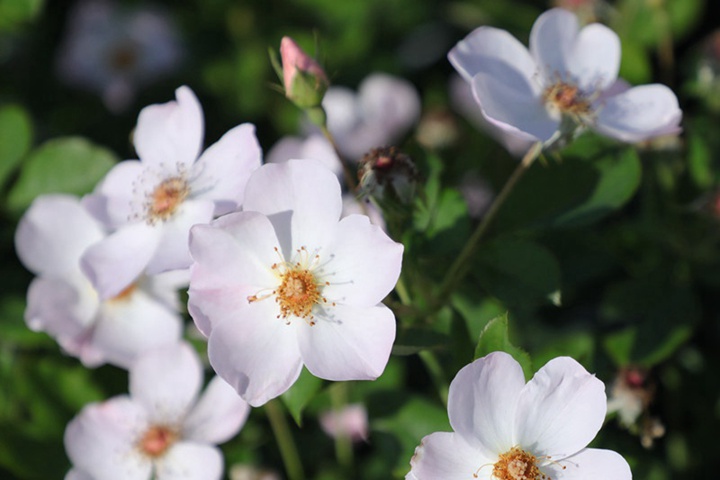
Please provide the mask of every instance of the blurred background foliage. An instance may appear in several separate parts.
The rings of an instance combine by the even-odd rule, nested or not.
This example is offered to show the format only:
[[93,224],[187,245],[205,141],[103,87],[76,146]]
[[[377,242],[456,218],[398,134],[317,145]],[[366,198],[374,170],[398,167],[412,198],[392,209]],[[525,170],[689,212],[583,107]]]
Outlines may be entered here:
[[[717,431],[720,424],[720,139],[720,25],[710,3],[699,0],[536,1],[496,0],[202,0],[155,1],[151,6],[178,30],[178,56],[173,68],[141,83],[121,102],[110,106],[106,95],[62,81],[59,64],[73,13],[80,1],[0,0],[0,222],[0,478],[61,479],[69,466],[61,441],[65,425],[86,403],[125,392],[126,372],[109,366],[90,371],[62,353],[48,336],[27,330],[22,317],[29,275],[12,252],[15,222],[38,194],[54,192],[87,193],[118,159],[135,158],[130,135],[141,106],[170,100],[177,85],[188,84],[198,94],[205,112],[207,144],[238,123],[253,122],[265,151],[283,135],[298,133],[301,113],[270,86],[277,82],[268,60],[268,48],[278,48],[281,36],[290,35],[322,61],[333,83],[355,88],[368,73],[382,71],[408,78],[422,95],[423,117],[402,146],[417,162],[423,180],[414,211],[390,232],[406,244],[405,280],[411,305],[389,299],[399,318],[398,338],[387,370],[377,382],[330,384],[305,374],[284,398],[285,407],[302,428],[292,429],[308,479],[401,479],[414,449],[426,433],[450,429],[443,401],[450,379],[473,358],[498,349],[512,352],[530,375],[552,357],[570,354],[606,383],[607,391],[641,403],[641,411],[631,424],[613,415],[593,445],[614,449],[629,459],[636,479],[717,479]],[[455,109],[448,89],[453,72],[445,57],[450,47],[481,23],[505,28],[526,43],[533,20],[544,10],[558,4],[575,9],[583,19],[605,22],[621,36],[623,51],[621,75],[632,83],[664,82],[676,91],[684,110],[683,135],[629,147],[587,135],[565,150],[534,165],[510,197],[455,292],[433,304],[444,272],[464,243],[483,209],[461,195],[468,182],[497,193],[517,162]],[[243,479],[233,467],[241,463],[284,476],[282,463],[263,409],[257,409],[239,435],[223,446],[228,473]],[[317,421],[320,412],[348,402],[365,404],[370,418],[369,440],[349,450],[323,433]],[[120,1],[120,9],[147,8],[150,2]],[[123,57],[113,57],[97,68],[123,68]]]

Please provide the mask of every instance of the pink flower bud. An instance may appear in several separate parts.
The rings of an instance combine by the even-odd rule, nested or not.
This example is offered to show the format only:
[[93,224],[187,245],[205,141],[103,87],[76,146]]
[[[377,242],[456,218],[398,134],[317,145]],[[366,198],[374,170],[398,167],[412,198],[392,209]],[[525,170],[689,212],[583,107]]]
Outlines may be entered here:
[[286,97],[301,108],[309,108],[319,106],[329,85],[329,81],[324,71],[317,61],[303,51],[294,40],[286,36],[281,39],[280,52],[282,63],[284,85]]

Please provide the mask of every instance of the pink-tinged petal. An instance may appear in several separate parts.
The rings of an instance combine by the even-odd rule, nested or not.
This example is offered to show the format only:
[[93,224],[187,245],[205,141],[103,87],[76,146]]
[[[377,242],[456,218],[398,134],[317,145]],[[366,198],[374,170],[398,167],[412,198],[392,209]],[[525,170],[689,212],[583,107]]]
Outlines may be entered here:
[[186,442],[181,442],[174,445],[160,458],[156,462],[156,480],[218,480],[222,477],[223,469],[223,459],[222,454],[216,447]]
[[266,163],[282,163],[294,158],[303,158],[301,153],[305,139],[298,136],[287,136],[282,138],[274,144],[266,154],[264,159]]
[[192,191],[197,192],[197,198],[211,199],[215,202],[215,216],[223,215],[238,209],[244,196],[245,187],[251,173],[261,166],[262,152],[255,134],[255,126],[247,123],[237,126],[229,131],[217,142],[208,148],[193,167],[194,177],[191,182]]
[[272,247],[279,244],[270,221],[264,216],[256,212],[239,212],[224,216],[209,225],[197,225],[191,230],[190,241],[190,251],[194,259],[191,271],[188,308],[197,326],[204,335],[209,335],[213,324],[236,316],[238,309],[248,306],[248,297],[277,286],[278,282],[270,267],[280,259]]
[[327,168],[318,162],[309,160],[293,160],[280,164],[266,164],[255,172],[248,182],[243,207],[245,211],[257,211],[270,217],[280,241],[285,259],[290,261],[295,249],[305,246],[310,250],[324,246],[333,235],[342,210],[341,189],[337,177]]
[[238,312],[235,317],[215,324],[208,340],[208,354],[211,365],[218,375],[226,381],[252,406],[257,407],[285,392],[298,379],[302,366],[301,356],[298,348],[295,329],[307,326],[299,320],[287,325],[284,319],[276,318],[279,312],[277,305],[271,297],[254,303]]
[[151,476],[152,462],[134,447],[139,436],[148,424],[142,407],[124,396],[114,398],[103,403],[88,405],[69,423],[65,431],[64,442],[67,454],[75,467],[96,479],[119,480],[147,480]]
[[91,340],[94,347],[103,354],[107,362],[128,369],[140,355],[152,349],[177,344],[182,334],[182,317],[136,287],[133,291],[114,299],[103,302]]
[[368,437],[368,417],[367,410],[363,404],[349,404],[338,410],[329,410],[320,414],[319,421],[321,427],[326,434],[333,438],[349,438],[352,442],[367,441]]
[[464,438],[454,433],[436,432],[423,438],[420,445],[416,449],[410,462],[411,470],[405,479],[422,480],[490,480],[493,471],[492,466],[498,457],[486,457],[477,448],[466,442]]
[[578,34],[579,26],[577,18],[571,11],[556,8],[545,12],[537,18],[532,28],[529,42],[530,52],[542,74],[544,80],[552,80],[554,76],[561,75],[570,71],[572,64],[571,55],[575,46]]
[[156,104],[143,108],[138,118],[138,122],[134,134],[134,144],[140,158],[144,165],[159,167],[163,165],[182,165],[188,169],[198,157],[202,144],[204,126],[202,110],[195,94],[188,87],[184,86],[176,90],[176,101],[171,101],[164,104]]
[[86,212],[77,198],[67,195],[43,195],[35,199],[21,219],[15,232],[15,247],[17,255],[23,264],[34,273],[40,275],[65,276],[79,274],[79,259],[88,246],[102,239],[104,234],[100,225]]
[[207,386],[204,393],[185,420],[183,428],[185,438],[196,442],[214,444],[224,443],[236,435],[245,423],[250,411],[250,407],[229,384],[219,377],[214,377]]
[[151,422],[161,424],[175,424],[183,419],[196,399],[202,383],[202,367],[198,356],[187,343],[179,343],[174,345],[155,349],[147,352],[138,358],[129,371],[129,391],[133,399],[145,407]]
[[603,24],[592,24],[583,28],[577,37],[576,42],[568,60],[568,70],[572,77],[579,85],[581,89],[587,92],[601,91],[612,85],[617,78],[621,57],[621,47],[618,35]]
[[396,139],[416,123],[420,115],[421,107],[421,101],[416,89],[410,82],[401,78],[381,73],[375,73],[366,77],[358,87],[358,96],[361,108],[365,116],[365,123],[377,124],[383,128],[386,141],[382,144],[368,145],[365,150],[379,146]]
[[155,253],[161,237],[161,231],[143,222],[125,226],[87,249],[83,255],[80,262],[81,268],[97,291],[101,299],[112,298],[120,293],[141,275]]
[[472,90],[484,116],[493,126],[502,130],[505,135],[512,136],[524,141],[530,136],[537,140],[546,141],[552,137],[558,129],[560,121],[551,117],[528,79],[522,76],[518,72],[507,69],[503,74],[498,71],[507,67],[499,62],[494,65],[495,71],[488,73],[478,73],[472,80]]
[[82,200],[83,206],[99,221],[109,228],[114,229],[135,220],[136,211],[134,197],[137,193],[137,186],[143,174],[144,168],[138,160],[128,160],[119,163],[110,170],[92,194],[86,195]]
[[607,98],[604,105],[600,106],[599,111],[594,129],[603,134],[627,142],[637,142],[661,135],[679,133],[680,129],[679,124],[682,117],[682,112],[679,107],[677,97],[668,87],[658,84],[653,84],[634,87],[620,94]]
[[606,411],[606,397],[603,383],[584,369],[578,362],[568,357],[559,357],[550,361],[537,372],[519,395],[515,425],[515,443],[522,448],[530,449],[535,456],[551,455],[553,459],[566,457],[583,449],[596,435],[603,423]]
[[343,174],[343,168],[341,162],[331,144],[321,135],[311,135],[304,141],[299,155],[294,155],[286,159],[305,159],[318,160],[333,172],[336,176],[341,177]]
[[469,441],[474,440],[488,457],[510,450],[514,445],[513,428],[518,396],[525,386],[524,376],[520,365],[509,355],[503,352],[495,352],[477,360],[461,369],[451,383],[448,400],[448,412],[451,425],[457,434]]
[[163,224],[157,226],[162,235],[154,255],[147,265],[146,270],[149,275],[161,273],[173,270],[188,268],[192,262],[188,245],[190,228],[198,224],[208,224],[212,219],[215,204],[211,201],[204,199],[185,200],[173,217]]
[[627,461],[619,454],[610,450],[596,449],[585,449],[572,456],[549,464],[541,468],[554,480],[632,480],[632,474]]
[[477,73],[487,72],[487,64],[501,62],[520,73],[524,78],[532,78],[536,73],[537,67],[527,48],[509,33],[504,30],[484,26],[476,29],[468,35],[449,52],[448,57],[450,62],[466,81],[470,82]]
[[320,251],[321,266],[314,271],[321,279],[331,283],[323,289],[323,294],[328,300],[347,305],[367,307],[376,305],[392,291],[398,279],[402,264],[403,246],[389,238],[379,227],[371,224],[367,216],[361,215],[352,215],[342,219],[338,226],[335,241],[327,247],[327,251]]
[[64,480],[96,480],[88,473],[75,468],[73,468],[68,472],[64,478]]
[[137,286],[146,292],[168,308],[173,311],[180,311],[182,307],[178,293],[179,290],[187,290],[189,283],[190,274],[189,269],[170,271],[150,277],[144,276],[139,279]]
[[390,309],[381,304],[373,307],[353,307],[342,305],[315,310],[314,325],[309,325],[307,321],[295,320],[298,328],[298,340],[303,361],[311,373],[318,377],[333,381],[356,380],[371,380],[381,375],[388,361],[392,344],[395,338],[396,328],[394,315]]
[[84,279],[74,282],[70,280],[47,278],[36,278],[31,283],[28,290],[25,317],[26,322],[29,328],[35,331],[44,331],[57,338],[62,337],[72,338],[81,335],[92,323],[95,319],[99,305],[97,297]]

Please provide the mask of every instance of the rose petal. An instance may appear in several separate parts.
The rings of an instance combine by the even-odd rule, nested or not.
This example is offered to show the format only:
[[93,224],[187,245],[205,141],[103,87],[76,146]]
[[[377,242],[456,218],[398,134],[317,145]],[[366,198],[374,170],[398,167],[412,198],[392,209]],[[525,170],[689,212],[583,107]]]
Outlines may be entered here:
[[600,107],[595,127],[597,131],[611,137],[628,142],[639,142],[656,136],[676,133],[680,131],[679,125],[682,115],[676,95],[667,87],[659,84],[651,84],[632,88],[620,94],[607,98],[604,104]]
[[550,478],[560,480],[632,480],[632,474],[627,461],[620,455],[614,451],[599,449],[584,449],[572,456],[549,464],[542,468]]
[[320,251],[320,267],[313,271],[322,279],[331,283],[323,289],[323,295],[330,301],[353,306],[373,306],[380,302],[394,287],[399,277],[402,262],[403,246],[393,241],[378,227],[371,224],[367,216],[361,215],[352,215],[342,219],[338,226],[335,241],[327,247],[327,251]]
[[387,363],[392,345],[395,338],[395,319],[391,310],[383,305],[362,308],[339,305],[325,308],[322,312],[318,312],[313,320],[315,324],[311,326],[305,321],[298,321],[298,340],[303,361],[311,373],[318,377],[334,381],[375,379],[382,374]]
[[415,453],[410,461],[411,469],[406,479],[426,480],[490,480],[492,473],[492,464],[496,461],[497,457],[486,457],[476,448],[466,442],[464,438],[454,433],[437,432],[423,438],[421,444],[416,448]]
[[167,347],[157,348],[147,352],[138,358],[129,371],[129,391],[133,399],[145,407],[152,422],[158,424],[177,424],[183,419],[194,402],[202,384],[202,366],[197,355],[187,343],[179,343]]
[[513,428],[518,396],[525,386],[524,375],[520,366],[511,356],[503,352],[495,352],[477,360],[461,369],[451,383],[448,400],[448,410],[450,422],[455,432],[467,440],[477,442],[487,456],[491,457],[509,450],[514,446]]
[[163,165],[183,165],[189,168],[199,155],[202,144],[203,132],[204,127],[202,109],[194,93],[188,87],[184,86],[176,90],[176,101],[171,101],[164,104],[157,104],[145,107],[140,113],[134,135],[134,144],[140,158],[144,165],[159,167]]
[[277,318],[278,308],[274,300],[269,298],[251,304],[247,307],[238,311],[236,316],[215,324],[208,340],[208,354],[210,362],[217,374],[230,384],[251,406],[257,407],[285,392],[297,379],[301,371],[302,363],[297,344],[295,328],[306,326],[296,322],[287,325],[283,319]]
[[136,188],[146,168],[137,160],[127,160],[117,164],[109,171],[92,194],[86,195],[82,200],[83,206],[99,221],[109,228],[115,229],[134,220],[137,213],[134,199],[137,195]]
[[229,131],[217,142],[208,148],[193,167],[193,172],[197,173],[191,184],[192,191],[197,192],[197,198],[203,198],[213,200],[216,206],[214,216],[223,215],[237,209],[240,205],[244,196],[245,187],[251,173],[261,166],[262,151],[255,134],[255,126],[247,123],[237,126]]
[[188,416],[185,420],[183,429],[186,438],[196,442],[218,444],[225,442],[237,434],[244,424],[250,411],[250,407],[229,384],[219,377],[214,377],[207,386],[204,393],[200,398]]
[[114,398],[103,403],[88,405],[69,423],[65,431],[64,442],[66,451],[74,466],[93,477],[111,480],[146,480],[150,477],[152,465],[151,461],[134,448],[139,435],[148,424],[141,406],[124,396]]
[[545,12],[538,17],[531,30],[529,44],[530,52],[536,63],[543,79],[551,79],[555,76],[569,72],[572,65],[571,55],[575,46],[579,28],[577,17],[571,11],[555,8]]
[[216,447],[205,445],[200,445],[188,442],[181,442],[174,445],[160,458],[156,462],[156,480],[218,480],[222,477],[223,469],[223,461],[222,454]]
[[606,397],[603,383],[584,369],[579,363],[568,357],[559,357],[550,361],[537,372],[519,395],[516,420],[516,444],[531,449],[535,456],[549,455],[553,458],[561,458],[569,456],[583,449],[596,435],[603,423],[606,411]]
[[576,43],[570,53],[567,67],[569,72],[582,90],[588,92],[594,92],[604,90],[613,84],[617,78],[621,57],[621,50],[620,41],[617,34],[602,24],[591,24],[582,29],[576,39]]

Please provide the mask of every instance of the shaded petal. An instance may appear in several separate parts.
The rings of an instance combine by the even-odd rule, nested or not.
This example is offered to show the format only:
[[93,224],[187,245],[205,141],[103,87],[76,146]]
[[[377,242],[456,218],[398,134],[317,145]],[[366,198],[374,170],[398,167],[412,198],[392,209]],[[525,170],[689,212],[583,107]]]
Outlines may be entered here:
[[420,98],[414,86],[405,79],[382,73],[373,73],[365,78],[359,86],[358,91],[358,98],[364,118],[364,123],[369,126],[375,126],[380,129],[383,135],[382,140],[378,143],[364,145],[358,156],[362,155],[372,148],[383,146],[394,141],[416,123],[420,115],[421,105]]
[[64,435],[65,449],[74,466],[92,477],[110,480],[146,480],[150,477],[152,465],[151,461],[134,448],[136,441],[148,424],[141,406],[131,401],[128,397],[123,396],[114,398],[103,403],[87,405],[68,425]]
[[680,129],[679,125],[682,115],[676,95],[668,87],[658,84],[651,84],[632,88],[620,94],[607,98],[604,104],[600,107],[594,129],[603,134],[627,142],[637,142],[661,135],[678,133]]
[[250,405],[257,407],[285,392],[297,379],[301,371],[302,363],[295,332],[296,328],[306,326],[299,321],[288,325],[283,319],[276,318],[279,312],[277,304],[270,298],[250,304],[247,308],[238,310],[234,318],[230,318],[214,325],[208,340],[208,354],[210,362],[216,373],[228,382]]
[[183,430],[185,438],[197,442],[215,444],[224,443],[236,435],[245,423],[251,408],[229,384],[219,377],[214,377],[207,386],[203,394],[184,422]]
[[149,351],[139,357],[129,370],[129,391],[133,399],[144,406],[151,421],[158,424],[176,424],[183,419],[194,402],[202,384],[202,367],[196,352],[186,343],[179,343],[174,345]]
[[470,82],[477,73],[488,71],[485,64],[490,63],[504,62],[508,69],[516,70],[525,78],[531,78],[536,74],[537,68],[534,60],[525,46],[505,30],[484,26],[476,29],[468,35],[449,52],[448,57],[450,62],[466,81]]
[[525,385],[524,375],[520,366],[511,356],[503,352],[495,352],[477,360],[461,369],[451,383],[448,400],[448,412],[451,425],[456,432],[468,441],[475,440],[484,451],[486,456],[493,456],[511,449],[514,445],[513,431],[518,397]]
[[372,306],[378,304],[394,288],[400,273],[402,262],[403,246],[389,238],[381,228],[371,224],[368,217],[363,215],[351,215],[342,219],[339,224],[335,241],[329,245],[326,252],[320,251],[321,266],[314,271],[321,279],[331,283],[323,289],[323,295],[330,301],[353,306]]
[[627,461],[619,454],[611,450],[595,449],[584,449],[574,455],[547,465],[542,468],[553,480],[605,480],[609,479],[618,480],[632,480],[632,474]]
[[305,139],[299,136],[285,136],[275,143],[266,154],[264,158],[265,163],[282,163],[292,159],[304,158],[301,153]]
[[193,192],[197,192],[197,197],[215,201],[215,216],[223,215],[239,208],[244,196],[245,187],[251,173],[261,166],[262,152],[255,134],[255,126],[247,123],[237,126],[229,131],[217,142],[208,148],[202,155],[193,168],[194,176],[191,185]]
[[[292,160],[279,164],[266,164],[253,174],[248,183],[243,207],[245,211],[258,211],[268,216],[273,222],[286,260],[290,261],[295,249],[305,245],[309,250],[322,247],[332,238],[342,210],[341,189],[337,177],[326,167],[317,161],[307,160]],[[290,227],[288,231],[288,219]]]
[[188,268],[192,262],[188,245],[190,228],[198,224],[208,224],[213,218],[214,204],[211,200],[199,199],[192,200],[186,200],[172,218],[157,228],[163,233],[153,257],[147,265],[147,273],[151,275],[173,270]]
[[[546,110],[542,101],[536,93],[535,88],[528,79],[522,76],[516,71],[509,70],[501,61],[486,66],[495,70],[488,73],[478,73],[472,80],[472,90],[484,116],[493,126],[502,130],[505,135],[510,135],[526,142],[529,135],[539,140],[548,141],[559,128],[559,120],[553,119]],[[499,70],[506,70],[502,74]]]
[[256,212],[239,212],[224,216],[209,225],[197,225],[191,230],[190,241],[190,251],[195,261],[191,268],[188,308],[198,328],[207,336],[210,332],[213,324],[236,316],[239,309],[248,305],[247,298],[265,289],[270,289],[278,285],[278,281],[270,267],[280,259],[272,247],[279,244],[271,223],[265,216]]
[[75,275],[79,273],[79,261],[82,254],[89,246],[103,238],[104,233],[101,227],[82,206],[79,199],[73,196],[56,194],[58,195],[44,195],[36,198],[21,219],[15,232],[15,250],[22,263],[35,274],[59,276]]
[[396,328],[394,315],[390,309],[381,304],[373,307],[355,307],[340,305],[325,308],[314,317],[315,324],[311,326],[302,321],[295,321],[299,324],[298,339],[302,358],[308,369],[313,375],[333,381],[374,379],[381,375],[387,363],[395,334]]
[[109,363],[128,369],[140,354],[159,347],[173,345],[180,339],[182,332],[182,319],[179,313],[172,311],[143,291],[136,288],[133,292],[119,298],[107,300],[103,304],[93,332],[91,342],[94,348],[98,350]]
[[498,457],[486,457],[476,448],[467,443],[463,437],[454,433],[436,432],[423,438],[420,445],[415,449],[415,453],[410,461],[411,470],[406,479],[421,480],[467,480],[472,479],[491,480],[492,466]]
[[530,52],[542,74],[543,80],[551,79],[555,76],[569,72],[572,65],[571,55],[575,46],[579,28],[577,17],[571,11],[555,8],[545,12],[538,17],[533,26],[530,35],[529,46]]
[[223,472],[223,459],[222,454],[216,447],[185,442],[179,442],[171,447],[164,456],[156,460],[156,480],[219,480]]
[[69,471],[64,478],[64,480],[95,480],[91,475],[79,469],[74,468]]
[[102,299],[107,299],[116,296],[137,279],[143,272],[156,250],[161,237],[160,230],[143,222],[127,225],[87,249],[83,255],[80,264],[83,271],[95,288]]
[[580,32],[568,59],[568,71],[583,91],[588,92],[601,91],[611,86],[617,78],[621,57],[621,47],[618,35],[603,24],[592,24],[583,28]]
[[176,101],[146,106],[140,113],[134,135],[134,145],[143,164],[158,167],[165,165],[183,165],[189,168],[199,155],[202,144],[204,126],[201,106],[192,90],[185,86],[176,89]]
[[99,305],[97,296],[84,278],[79,282],[50,278],[36,278],[30,284],[27,296],[27,306],[25,312],[25,319],[29,328],[35,331],[44,331],[55,337],[74,337],[82,335],[83,331],[90,326],[95,319]]
[[515,444],[537,456],[550,455],[555,459],[569,456],[583,449],[596,435],[603,423],[606,411],[606,397],[603,383],[584,369],[578,362],[568,357],[559,357],[550,361],[537,372],[520,394],[517,407]]
[[128,160],[119,163],[110,170],[92,194],[86,195],[82,200],[83,206],[99,221],[103,223],[106,227],[114,229],[129,222],[135,218],[135,206],[138,193],[137,186],[143,175],[145,168],[138,160]]

